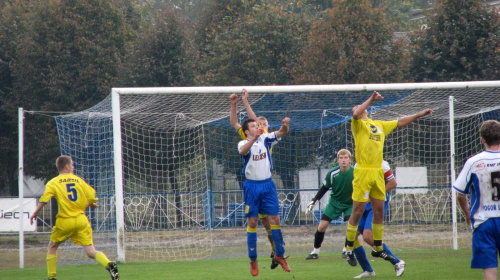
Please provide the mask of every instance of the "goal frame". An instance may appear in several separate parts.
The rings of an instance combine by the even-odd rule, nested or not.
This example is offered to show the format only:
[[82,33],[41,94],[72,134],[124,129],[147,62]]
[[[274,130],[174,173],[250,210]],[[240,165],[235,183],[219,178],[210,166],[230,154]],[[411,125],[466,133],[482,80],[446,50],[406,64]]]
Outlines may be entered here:
[[[331,85],[293,85],[271,86],[221,86],[199,87],[155,87],[133,88],[111,88],[113,133],[114,137],[113,144],[114,148],[115,172],[116,221],[117,229],[116,233],[117,243],[117,255],[118,261],[125,262],[126,258],[125,247],[125,226],[123,202],[123,179],[122,172],[123,168],[121,159],[122,151],[120,111],[120,96],[130,94],[158,95],[159,94],[177,94],[181,93],[186,94],[211,93],[229,94],[243,91],[244,88],[250,93],[282,93],[301,92],[305,93],[318,92],[332,92],[355,91],[362,92],[396,90],[421,90],[444,89],[462,89],[500,87],[500,81],[473,81],[471,82],[444,82],[422,83],[401,83],[379,84],[353,84]],[[453,185],[455,179],[454,164],[455,149],[454,147],[453,104],[453,97],[450,95],[450,138],[451,176]],[[453,250],[458,249],[457,232],[456,193],[452,192],[452,211]]]
[[[132,94],[155,95],[184,93],[185,94],[216,93],[225,94],[238,93],[245,89],[250,93],[286,93],[299,92],[303,93],[326,92],[342,92],[349,91],[364,92],[398,90],[422,90],[447,89],[500,88],[500,81],[443,82],[423,83],[399,83],[377,84],[355,84],[333,85],[295,85],[273,86],[219,86],[197,87],[155,87],[133,88],[111,88],[111,95],[112,118],[113,136],[114,168],[115,179],[116,235],[117,261],[126,262],[125,229],[124,197],[123,186],[122,142],[121,127],[120,96]],[[18,139],[19,155],[19,180],[18,184],[19,192],[19,210],[23,210],[24,168],[24,109],[19,107],[18,116],[19,120],[18,125],[19,135]],[[454,117],[453,107],[454,97],[449,95],[450,151],[450,171],[451,185],[455,180],[455,168]],[[456,193],[452,191],[452,213],[453,249],[458,249],[457,236],[457,214]],[[19,267],[24,268],[24,235],[23,220],[19,218]]]

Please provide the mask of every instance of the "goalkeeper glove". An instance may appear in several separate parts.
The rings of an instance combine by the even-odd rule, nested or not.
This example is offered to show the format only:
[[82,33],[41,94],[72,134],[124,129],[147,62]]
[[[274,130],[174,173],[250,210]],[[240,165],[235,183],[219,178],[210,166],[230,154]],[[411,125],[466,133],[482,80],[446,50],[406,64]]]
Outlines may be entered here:
[[317,199],[313,199],[308,205],[306,209],[306,213],[308,213],[312,211],[314,207],[316,200]]

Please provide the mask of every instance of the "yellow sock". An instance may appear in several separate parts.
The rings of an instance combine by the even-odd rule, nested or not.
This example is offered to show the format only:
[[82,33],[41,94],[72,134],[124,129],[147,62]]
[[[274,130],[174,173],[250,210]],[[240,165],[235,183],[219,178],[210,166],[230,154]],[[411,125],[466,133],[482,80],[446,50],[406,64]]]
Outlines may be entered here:
[[268,235],[268,240],[269,240],[272,247],[272,251],[275,252],[275,246],[274,239],[272,237],[271,230],[266,230]]
[[354,243],[354,249],[359,248],[357,247],[361,247],[361,242],[359,240],[355,240]]
[[56,276],[57,257],[57,255],[55,254],[47,254],[46,260],[47,264],[48,278],[55,278]]
[[383,249],[382,241],[384,232],[384,225],[382,224],[372,224],[373,235],[374,243],[374,249],[377,251],[382,251]]
[[95,256],[96,261],[101,264],[101,265],[107,269],[109,268],[108,265],[110,261],[106,256],[105,254],[99,251],[98,251]]
[[257,227],[254,228],[247,226],[247,232],[254,233],[258,232],[257,231]]
[[346,238],[348,242],[348,246],[347,244],[346,249],[347,251],[351,251],[353,250],[353,246],[349,246],[349,243],[354,242],[355,240],[357,230],[357,226],[351,225],[349,222],[347,228]]

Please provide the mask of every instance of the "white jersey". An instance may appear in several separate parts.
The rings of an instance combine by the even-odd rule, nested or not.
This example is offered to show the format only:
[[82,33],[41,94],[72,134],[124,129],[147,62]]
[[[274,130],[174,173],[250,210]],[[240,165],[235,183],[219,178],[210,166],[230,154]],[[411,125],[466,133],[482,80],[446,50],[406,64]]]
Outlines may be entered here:
[[[252,180],[259,181],[265,180],[271,178],[273,168],[271,155],[270,151],[271,147],[275,145],[281,139],[276,137],[276,132],[271,132],[273,133],[262,134],[254,143],[247,154],[243,155],[244,163],[243,169],[246,179]],[[243,145],[250,141],[247,139],[239,142],[238,145],[238,151],[240,151]]]
[[472,226],[474,229],[490,218],[500,217],[500,152],[484,151],[467,160],[453,187],[456,191],[462,194],[471,194],[470,201],[470,209]]

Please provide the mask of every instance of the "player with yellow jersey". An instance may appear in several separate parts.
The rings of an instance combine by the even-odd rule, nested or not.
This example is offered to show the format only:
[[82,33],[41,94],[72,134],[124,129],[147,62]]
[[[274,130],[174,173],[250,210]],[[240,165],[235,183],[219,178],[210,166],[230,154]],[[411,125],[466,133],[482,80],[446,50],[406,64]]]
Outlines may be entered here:
[[384,251],[383,242],[383,221],[384,203],[386,196],[384,175],[382,167],[384,142],[386,136],[393,130],[398,127],[403,127],[426,115],[431,115],[433,111],[430,109],[426,109],[414,115],[404,117],[398,120],[384,121],[368,119],[367,107],[373,102],[383,99],[382,95],[375,91],[366,101],[359,105],[353,106],[351,125],[355,146],[355,157],[357,165],[354,170],[353,189],[352,200],[353,198],[353,212],[348,222],[347,233],[347,261],[352,264],[354,257],[352,252],[358,225],[365,209],[365,204],[369,201],[371,202],[373,211],[373,218],[372,225],[374,245],[373,247],[372,256],[382,258],[389,261],[395,260],[391,255]]
[[67,156],[59,156],[56,161],[56,166],[60,174],[48,182],[44,193],[40,199],[36,209],[30,219],[31,224],[35,223],[39,211],[49,202],[52,197],[56,198],[58,206],[58,213],[56,217],[56,224],[52,231],[48,248],[47,261],[48,276],[47,280],[55,280],[56,275],[57,257],[57,248],[70,237],[73,243],[77,245],[82,245],[88,257],[96,260],[109,271],[112,280],[119,280],[119,275],[116,263],[109,260],[104,253],[96,250],[93,244],[92,228],[85,213],[86,207],[97,208],[96,191],[81,178],[73,174],[74,166],[71,157]]

